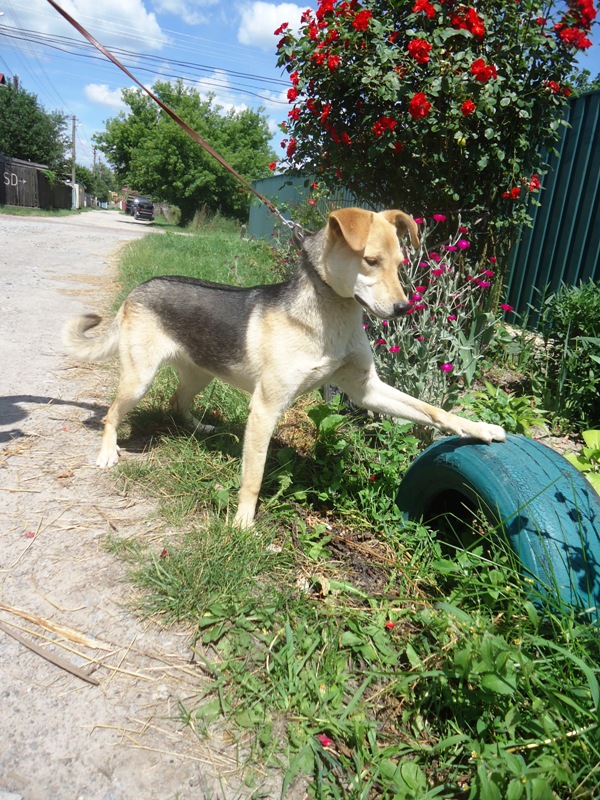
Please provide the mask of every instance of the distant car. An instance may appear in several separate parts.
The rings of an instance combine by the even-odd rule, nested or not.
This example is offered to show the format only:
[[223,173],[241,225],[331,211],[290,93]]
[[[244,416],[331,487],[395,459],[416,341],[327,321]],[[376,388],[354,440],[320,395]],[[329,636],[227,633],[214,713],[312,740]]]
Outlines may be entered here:
[[154,206],[151,198],[144,196],[128,196],[125,205],[125,213],[131,215],[137,220],[146,220],[150,221],[154,220]]

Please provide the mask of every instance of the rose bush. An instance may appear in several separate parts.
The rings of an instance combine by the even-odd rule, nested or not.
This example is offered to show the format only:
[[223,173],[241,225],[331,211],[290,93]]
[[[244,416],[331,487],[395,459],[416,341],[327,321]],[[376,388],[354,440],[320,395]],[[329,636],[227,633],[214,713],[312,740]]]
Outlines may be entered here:
[[278,63],[288,71],[292,85],[287,96],[292,107],[284,130],[282,167],[302,168],[330,185],[342,183],[360,199],[407,210],[424,217],[438,210],[483,222],[481,241],[474,230],[474,251],[482,252],[490,232],[509,234],[526,216],[524,211],[529,193],[538,190],[544,170],[542,151],[552,149],[559,133],[562,105],[570,94],[569,81],[579,51],[592,45],[588,34],[596,16],[593,0],[567,0],[566,4],[549,0],[542,9],[535,0],[477,0],[471,3],[454,0],[320,0],[316,11],[306,11],[298,35],[284,22],[279,29]]

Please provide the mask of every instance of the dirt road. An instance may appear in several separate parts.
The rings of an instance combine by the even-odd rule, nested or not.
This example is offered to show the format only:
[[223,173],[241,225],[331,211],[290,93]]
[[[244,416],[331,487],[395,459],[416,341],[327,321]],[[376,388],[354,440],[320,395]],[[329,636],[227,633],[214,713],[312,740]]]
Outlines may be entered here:
[[[121,245],[147,234],[148,227],[115,212],[94,211],[77,216],[53,219],[0,216],[0,507],[2,518],[0,548],[0,800],[134,800],[249,797],[261,786],[260,796],[277,797],[278,777],[257,774],[251,789],[242,784],[233,743],[220,735],[201,743],[179,721],[177,703],[194,696],[203,684],[202,674],[191,664],[186,631],[163,630],[134,616],[127,608],[130,590],[121,563],[103,547],[106,535],[139,536],[161,548],[165,534],[149,501],[120,495],[112,477],[93,466],[99,441],[100,422],[113,384],[112,373],[101,366],[76,366],[62,355],[58,333],[68,316],[102,307],[109,297],[113,258]],[[49,662],[7,634],[7,628],[97,679],[96,686]],[[18,609],[36,616],[27,620]]]

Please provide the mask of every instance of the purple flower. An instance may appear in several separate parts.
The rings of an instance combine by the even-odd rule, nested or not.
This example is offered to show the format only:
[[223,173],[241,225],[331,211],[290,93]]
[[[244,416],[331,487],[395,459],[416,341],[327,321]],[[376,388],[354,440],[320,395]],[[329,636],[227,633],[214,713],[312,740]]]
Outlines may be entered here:
[[453,364],[447,362],[440,365],[440,370],[446,373],[451,373],[453,370]]

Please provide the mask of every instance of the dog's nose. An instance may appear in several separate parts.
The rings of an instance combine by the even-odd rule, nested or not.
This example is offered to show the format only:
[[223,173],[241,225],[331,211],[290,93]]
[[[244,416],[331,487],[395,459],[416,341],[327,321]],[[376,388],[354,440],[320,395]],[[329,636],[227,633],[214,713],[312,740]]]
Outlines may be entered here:
[[393,307],[394,311],[394,316],[397,317],[401,316],[407,313],[411,306],[409,302],[396,302]]

